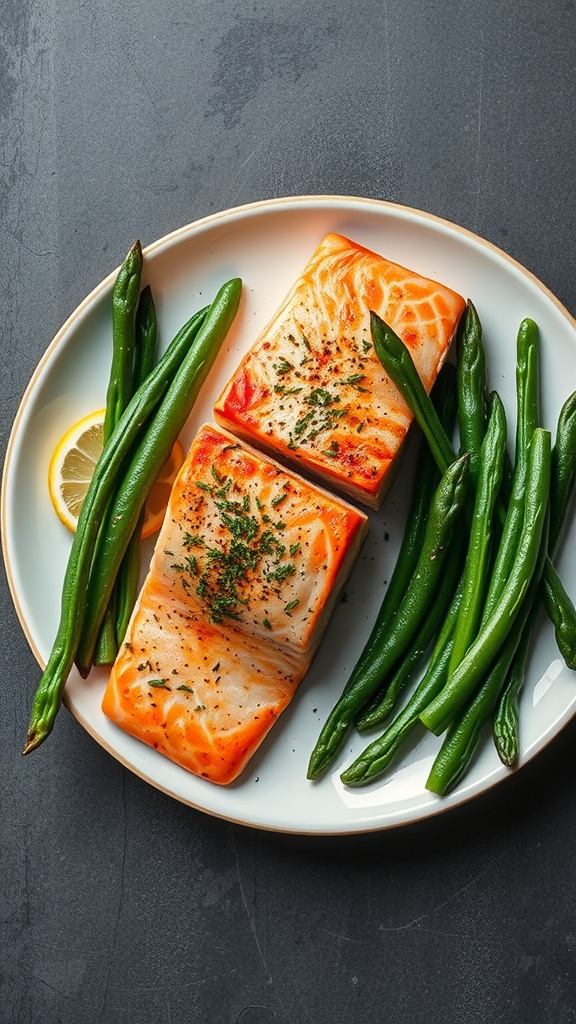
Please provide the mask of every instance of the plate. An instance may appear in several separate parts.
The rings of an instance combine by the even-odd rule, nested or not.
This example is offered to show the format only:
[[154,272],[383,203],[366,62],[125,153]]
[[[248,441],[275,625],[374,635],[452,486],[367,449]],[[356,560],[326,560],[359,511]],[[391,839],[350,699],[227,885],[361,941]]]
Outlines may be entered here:
[[[212,404],[243,353],[273,313],[325,232],[340,232],[391,259],[452,287],[475,303],[484,327],[491,387],[498,389],[508,410],[510,435],[514,431],[516,333],[522,317],[531,316],[540,326],[543,351],[543,421],[553,431],[560,406],[573,386],[565,374],[576,358],[576,324],[566,310],[534,276],[493,245],[456,226],[419,211],[379,201],[349,197],[311,196],[262,202],[226,211],[193,223],[150,245],[145,251],[145,282],[151,284],[158,309],[161,343],[164,347],[191,313],[209,300],[226,279],[239,275],[245,284],[241,309],[187,425],[183,441],[190,442],[200,423],[212,419]],[[200,780],[122,732],[102,715],[100,703],[106,679],[101,669],[84,681],[74,672],[66,685],[65,704],[83,727],[117,759],[142,778],[178,800],[220,818],[264,829],[313,835],[356,833],[402,825],[445,811],[478,795],[511,775],[500,764],[488,736],[461,785],[444,799],[426,792],[424,783],[440,740],[420,732],[385,776],[363,789],[346,789],[339,781],[340,770],[364,747],[367,738],[351,737],[334,772],[314,784],[306,780],[306,764],[321,725],[344,684],[370,630],[401,539],[414,462],[409,446],[391,493],[379,513],[370,514],[370,532],[311,669],[296,698],[269,735],[240,780],[225,789]],[[55,444],[70,423],[104,404],[110,354],[110,307],[115,271],[84,300],[51,342],[27,389],[12,430],[5,465],[2,498],[3,547],[12,596],[25,634],[40,665],[45,665],[57,627],[61,586],[71,538],[52,511],[46,482],[48,462]],[[575,679],[559,659],[550,625],[542,617],[521,698],[522,764],[529,760],[557,734],[576,712]],[[568,530],[559,566],[570,586],[576,561],[576,530]]]

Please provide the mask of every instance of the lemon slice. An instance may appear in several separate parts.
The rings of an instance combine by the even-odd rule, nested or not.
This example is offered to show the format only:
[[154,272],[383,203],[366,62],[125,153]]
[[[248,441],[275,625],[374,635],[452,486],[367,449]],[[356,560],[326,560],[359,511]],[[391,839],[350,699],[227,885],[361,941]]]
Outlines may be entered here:
[[[57,444],[50,461],[48,476],[50,498],[60,520],[70,531],[75,532],[82,505],[103,447],[103,429],[105,410],[98,410],[82,418],[69,428]],[[174,481],[184,459],[183,447],[176,440],[170,456],[153,486],[147,499],[141,537],[150,537],[160,529]]]
[[84,499],[103,445],[103,427],[105,411],[99,410],[83,418],[69,428],[57,444],[50,462],[48,475],[49,491],[53,505],[60,520],[68,529],[74,532]]

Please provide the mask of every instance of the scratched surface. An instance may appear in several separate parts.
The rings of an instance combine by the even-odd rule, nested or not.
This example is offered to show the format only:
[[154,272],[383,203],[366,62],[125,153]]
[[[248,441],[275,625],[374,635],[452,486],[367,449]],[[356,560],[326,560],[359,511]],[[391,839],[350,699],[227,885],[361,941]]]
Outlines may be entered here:
[[[49,339],[76,305],[118,262],[135,236],[146,243],[201,215],[253,200],[309,192],[374,196],[429,210],[488,237],[530,268],[576,313],[576,256],[574,251],[576,55],[575,4],[570,0],[520,6],[512,0],[413,0],[300,0],[253,3],[186,0],[87,3],[82,0],[3,0],[0,37],[1,238],[2,351],[0,421],[2,454],[24,388]],[[0,1019],[3,1024],[176,1024],[360,1024],[379,1020],[399,1024],[567,1024],[576,1020],[576,731],[572,725],[535,763],[475,804],[432,822],[362,838],[308,839],[252,831],[193,812],[147,786],[106,755],[65,712],[46,746],[25,760],[19,755],[38,673],[15,616],[3,571],[0,594],[3,632],[0,696]]]

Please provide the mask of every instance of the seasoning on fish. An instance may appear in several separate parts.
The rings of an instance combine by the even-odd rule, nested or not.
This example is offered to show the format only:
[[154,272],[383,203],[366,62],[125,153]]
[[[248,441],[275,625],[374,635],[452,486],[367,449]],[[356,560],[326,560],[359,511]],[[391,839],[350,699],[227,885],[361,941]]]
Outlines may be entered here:
[[369,310],[375,311],[407,344],[428,393],[431,389],[448,351],[466,301],[451,289],[396,264],[334,232],[324,237],[279,309],[242,360],[214,406],[215,420],[243,439],[312,474],[329,488],[335,488],[373,508],[379,508],[392,477],[391,471],[412,420],[411,413],[374,353],[370,332]]
[[344,582],[357,555],[368,524],[364,514],[251,449],[217,426],[204,425],[199,431],[175,483],[149,571],[104,695],[103,712],[123,729],[152,746],[188,770],[215,783],[227,784],[237,777],[295,693],[312,660]]

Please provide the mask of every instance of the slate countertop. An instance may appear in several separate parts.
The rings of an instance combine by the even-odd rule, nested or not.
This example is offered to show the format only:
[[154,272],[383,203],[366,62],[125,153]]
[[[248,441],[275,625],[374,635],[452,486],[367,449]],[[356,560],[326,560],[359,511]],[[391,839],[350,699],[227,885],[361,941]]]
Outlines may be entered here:
[[[134,237],[146,244],[197,218],[256,200],[292,195],[333,194],[375,197],[433,213],[485,237],[528,268],[576,314],[576,258],[574,254],[576,53],[575,6],[571,0],[521,8],[515,2],[359,0],[241,2],[85,3],[3,3],[0,70],[2,279],[1,454],[26,386],[49,341],[76,306],[119,262]],[[444,817],[364,836],[309,838],[258,831],[196,812],[159,792],[120,766],[64,711],[48,744],[24,760],[19,753],[39,670],[16,618],[3,565],[0,594],[2,621],[0,864],[0,1021],[10,1024],[175,1024],[358,1024],[377,1020],[399,1024],[567,1024],[576,1020],[575,917],[576,764],[574,723],[506,784]]]

